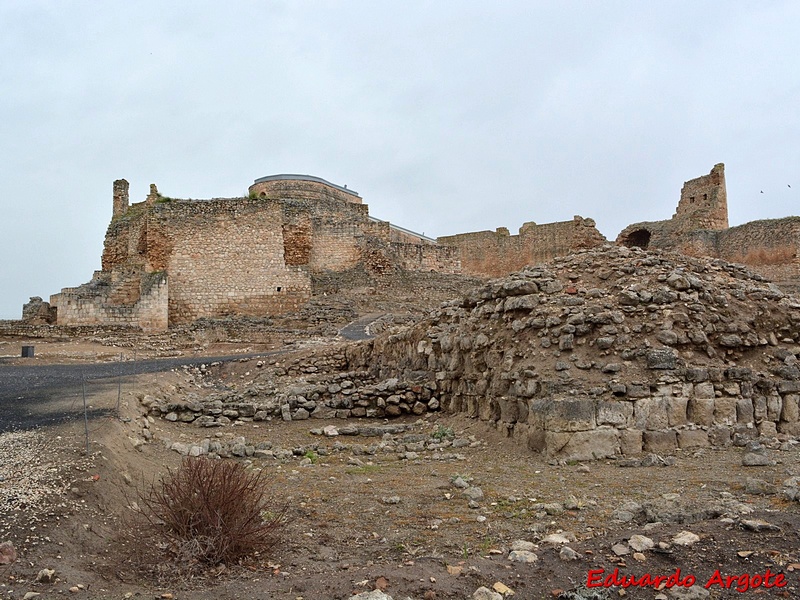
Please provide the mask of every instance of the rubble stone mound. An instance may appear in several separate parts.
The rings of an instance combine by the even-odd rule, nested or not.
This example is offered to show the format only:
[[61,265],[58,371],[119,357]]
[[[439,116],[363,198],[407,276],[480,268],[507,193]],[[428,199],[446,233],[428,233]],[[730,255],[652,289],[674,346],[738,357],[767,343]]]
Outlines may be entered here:
[[741,444],[760,436],[788,438],[800,435],[800,368],[800,301],[742,266],[715,259],[698,259],[675,253],[609,245],[584,251],[489,282],[461,299],[446,303],[424,320],[408,328],[379,337],[350,350],[351,367],[360,363],[378,377],[427,377],[435,381],[442,409],[491,422],[533,450],[564,458],[583,459]]

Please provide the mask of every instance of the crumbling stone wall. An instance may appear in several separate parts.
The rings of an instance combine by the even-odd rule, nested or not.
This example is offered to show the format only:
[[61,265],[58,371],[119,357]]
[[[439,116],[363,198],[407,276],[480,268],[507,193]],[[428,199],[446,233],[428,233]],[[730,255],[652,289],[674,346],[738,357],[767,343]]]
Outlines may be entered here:
[[728,228],[727,195],[724,172],[724,164],[720,163],[714,166],[709,174],[685,182],[682,188],[679,203],[673,219],[680,221],[687,230],[723,230]]
[[[202,202],[176,201],[157,203],[148,214],[148,256],[161,255],[165,257],[165,270],[170,275],[169,323],[181,323],[201,318],[235,314],[246,316],[276,314],[297,310],[310,298],[310,278],[297,267],[289,267],[284,263],[281,206],[277,201],[215,199]],[[157,262],[151,258],[148,262],[152,267]]]
[[625,228],[617,238],[617,243],[630,247],[651,248],[674,250],[693,256],[707,256],[740,263],[773,280],[787,290],[800,290],[800,217],[750,222],[733,228],[728,228],[727,199],[723,164],[717,164],[709,174],[689,181],[684,184],[676,212],[670,220],[664,221],[635,223]]
[[728,261],[744,264],[785,288],[797,291],[800,280],[800,217],[790,217],[781,219],[755,221],[719,232],[716,236],[716,251],[713,255]]
[[22,314],[22,321],[29,325],[55,324],[57,317],[57,309],[46,302],[40,297],[36,296],[30,298],[29,302],[23,305]]
[[444,410],[463,413],[493,424],[533,450],[565,458],[586,459],[743,443],[758,436],[800,436],[800,349],[800,303],[742,266],[672,254],[607,247],[586,251],[491,282],[463,298],[446,304],[429,318],[413,326],[348,349],[348,369],[367,369],[378,380],[389,377],[437,384],[431,391]]
[[113,186],[113,217],[123,216],[127,211],[129,207],[129,183],[124,179],[114,181]]
[[[255,181],[248,198],[189,200],[166,198],[152,184],[146,201],[128,206],[126,180],[114,181],[114,214],[105,239],[101,270],[88,285],[66,289],[54,297],[60,308],[59,325],[137,323],[137,319],[166,326],[207,317],[272,315],[298,311],[312,296],[311,276],[323,273],[347,273],[360,268],[375,276],[402,270],[416,270],[458,273],[460,268],[456,249],[439,247],[434,241],[370,217],[368,207],[355,192],[309,176],[274,176]],[[152,273],[161,273],[169,281],[166,317],[153,315],[163,308],[160,295],[143,294],[143,284]]]
[[143,277],[136,273],[128,273],[126,277],[99,272],[92,281],[77,288],[64,288],[60,294],[51,296],[50,303],[57,308],[57,325],[64,326],[111,325],[138,327],[146,331],[158,331],[168,328],[168,306],[169,288],[166,274],[162,272],[147,274]]
[[539,225],[532,222],[525,223],[519,230],[519,235],[511,236],[507,228],[500,228],[494,232],[486,231],[441,237],[437,240],[440,245],[457,247],[460,251],[461,267],[464,274],[498,277],[521,269],[528,265],[540,264],[558,256],[563,256],[582,248],[593,248],[606,242],[605,237],[596,229],[594,220],[575,216],[572,221],[552,223]]

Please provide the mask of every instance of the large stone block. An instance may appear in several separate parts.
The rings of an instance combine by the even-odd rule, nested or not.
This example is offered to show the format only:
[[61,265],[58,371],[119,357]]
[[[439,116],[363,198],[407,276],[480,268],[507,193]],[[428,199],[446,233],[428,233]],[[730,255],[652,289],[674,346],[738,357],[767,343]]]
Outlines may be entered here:
[[634,425],[637,429],[654,430],[666,429],[669,425],[669,421],[667,407],[667,399],[662,397],[640,399],[635,402],[634,413]]
[[495,398],[484,396],[480,396],[476,399],[478,406],[478,416],[481,421],[498,421],[501,417],[501,412],[500,403]]
[[722,426],[715,426],[708,429],[708,439],[710,444],[714,447],[726,447],[731,445],[732,441],[731,431],[730,428]]
[[703,382],[694,385],[694,397],[702,399],[712,399],[715,397],[715,393],[713,383],[709,382]]
[[672,452],[677,449],[677,436],[675,431],[644,431],[644,451],[659,454]]
[[737,420],[736,403],[736,399],[734,398],[722,397],[724,398],[716,398],[714,402],[714,422],[721,425],[732,426],[736,424]]
[[547,447],[546,432],[539,427],[527,426],[523,431],[526,431],[525,436],[527,448],[534,452],[543,453]]
[[519,414],[518,407],[518,403],[516,399],[511,399],[503,397],[496,400],[499,407],[500,420],[505,423],[517,423]]
[[624,455],[637,455],[642,453],[643,447],[643,432],[640,430],[630,429],[620,430],[620,452]]
[[671,349],[653,349],[646,352],[646,361],[648,369],[661,370],[670,370],[678,368],[678,360],[677,353]]
[[766,397],[761,395],[754,397],[753,401],[754,409],[754,419],[757,423],[767,418],[767,404]]
[[622,401],[599,401],[597,408],[597,425],[612,425],[622,429],[631,426],[634,409],[632,402]]
[[534,422],[542,423],[543,429],[552,432],[570,432],[590,430],[596,428],[596,415],[595,400],[589,399],[566,399],[562,400],[542,399],[532,400],[529,406],[529,422],[534,414]]
[[688,421],[687,417],[688,411],[688,398],[684,397],[667,397],[667,412],[669,424],[670,427],[685,425]]
[[800,436],[800,422],[788,422],[782,421],[777,424],[777,431],[784,434],[790,435],[795,437]]
[[689,421],[698,425],[709,426],[713,423],[714,415],[714,398],[699,398],[695,397],[690,399],[688,405],[688,417]]
[[737,422],[741,424],[749,423],[754,421],[754,409],[752,400],[748,398],[740,398],[736,400],[736,414]]
[[545,436],[548,455],[574,460],[591,460],[605,458],[620,454],[619,432],[616,428],[602,427],[591,431],[580,431],[572,433],[545,432]]
[[788,394],[783,397],[783,403],[782,407],[781,420],[791,424],[800,421],[800,408],[797,402],[800,400],[800,396],[793,394]]
[[682,449],[687,449],[707,447],[711,445],[709,441],[709,437],[707,432],[701,429],[697,429],[695,430],[681,430],[677,432],[677,436],[678,446]]
[[767,397],[767,420],[772,421],[779,421],[782,410],[783,399],[777,394],[774,394]]

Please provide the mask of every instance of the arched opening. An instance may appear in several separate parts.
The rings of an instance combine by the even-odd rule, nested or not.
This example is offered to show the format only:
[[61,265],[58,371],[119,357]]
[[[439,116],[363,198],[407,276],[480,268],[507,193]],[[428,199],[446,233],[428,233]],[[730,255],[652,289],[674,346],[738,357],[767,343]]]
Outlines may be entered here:
[[643,229],[640,229],[633,231],[622,240],[623,245],[630,247],[637,247],[645,249],[648,247],[650,241],[651,235],[650,231]]

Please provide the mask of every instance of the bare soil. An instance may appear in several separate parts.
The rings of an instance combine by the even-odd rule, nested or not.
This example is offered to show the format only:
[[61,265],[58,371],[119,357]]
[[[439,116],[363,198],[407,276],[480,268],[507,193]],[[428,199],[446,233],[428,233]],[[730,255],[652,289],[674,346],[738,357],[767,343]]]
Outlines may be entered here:
[[[119,413],[89,422],[89,455],[82,420],[35,430],[30,468],[16,467],[0,480],[4,498],[34,481],[27,477],[37,468],[45,469],[54,490],[34,502],[0,506],[0,541],[11,540],[19,556],[15,563],[0,567],[0,594],[6,598],[23,598],[27,592],[83,598],[172,598],[345,599],[357,593],[380,588],[396,599],[469,599],[478,587],[503,583],[519,598],[551,598],[609,574],[668,576],[680,569],[681,577],[693,576],[699,588],[712,581],[709,598],[800,597],[800,506],[778,494],[748,494],[745,490],[748,477],[780,486],[785,479],[800,475],[799,449],[770,450],[775,466],[742,467],[742,448],[677,453],[675,465],[621,468],[619,460],[569,464],[551,462],[522,448],[485,423],[437,413],[420,420],[392,420],[410,427],[403,435],[445,436],[470,443],[440,452],[421,451],[409,460],[399,451],[370,453],[381,438],[312,435],[310,430],[353,421],[272,421],[217,429],[211,435],[270,441],[274,447],[303,450],[289,459],[248,459],[251,468],[265,469],[272,475],[276,505],[286,501],[290,509],[283,542],[270,556],[258,556],[246,564],[206,570],[200,577],[187,578],[179,569],[162,580],[146,579],[129,560],[130,542],[118,533],[131,525],[137,493],[182,459],[167,444],[177,440],[195,440],[209,434],[189,425],[159,421],[152,424],[153,442],[139,446],[131,442],[142,414],[136,396],[185,385],[185,372],[179,370],[137,376],[123,388]],[[37,354],[43,362],[55,363],[116,354],[116,350],[86,342],[38,343]],[[648,587],[594,588],[595,598],[672,598],[676,588],[660,590]],[[637,533],[665,546],[618,557],[611,549]],[[534,542],[538,562],[527,564],[508,560],[512,544],[519,539]],[[91,406],[114,406],[118,399],[116,386],[97,386],[90,390]],[[561,547],[543,542],[546,535],[565,532],[578,559],[562,560]],[[623,523],[614,512],[631,500],[648,509],[649,514]],[[484,493],[474,509],[454,481],[459,476]],[[246,361],[230,363],[226,377],[243,377],[254,365]],[[701,538],[687,548],[671,542],[674,536],[685,529]],[[763,588],[765,570],[785,577],[785,587]],[[775,526],[774,530],[750,531],[743,521],[759,519]],[[35,583],[38,572],[45,567],[57,571],[54,583]],[[224,349],[210,344],[203,350],[213,355]],[[223,348],[253,351],[251,344]],[[762,585],[743,591],[746,583]]]

